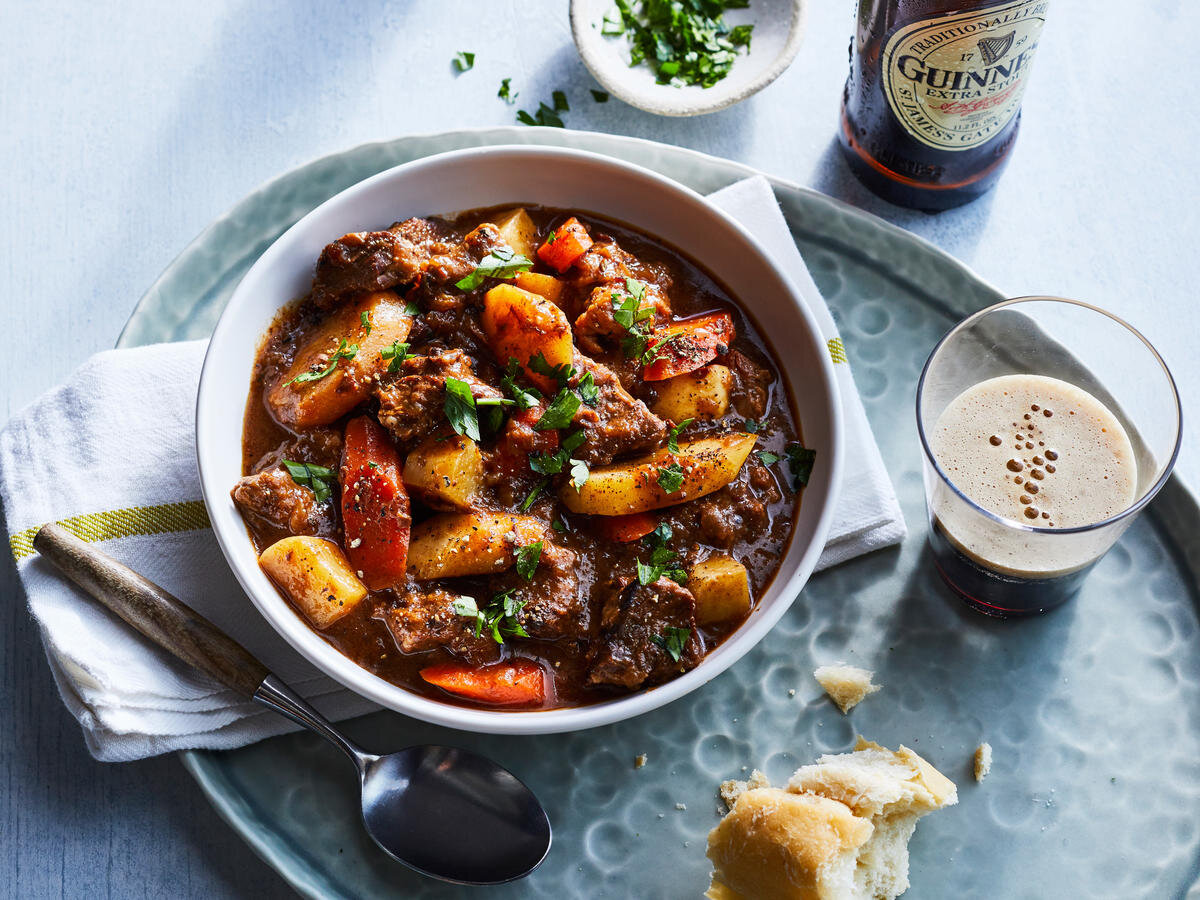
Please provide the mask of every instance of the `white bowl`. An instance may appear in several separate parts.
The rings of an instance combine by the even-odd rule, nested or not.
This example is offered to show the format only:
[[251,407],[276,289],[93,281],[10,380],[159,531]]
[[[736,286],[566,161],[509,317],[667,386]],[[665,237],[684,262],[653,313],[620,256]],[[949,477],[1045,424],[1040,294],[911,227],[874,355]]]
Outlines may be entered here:
[[630,67],[630,44],[626,35],[612,36],[602,34],[602,19],[616,10],[611,0],[571,0],[570,15],[573,38],[583,62],[600,84],[614,96],[644,111],[665,116],[692,116],[715,112],[742,101],[768,85],[786,70],[796,56],[804,35],[807,0],[754,0],[748,8],[731,10],[723,16],[730,26],[749,24],[754,25],[749,52],[740,52],[727,76],[710,88],[693,85],[680,87],[658,84],[653,70],[645,63]]
[[[216,326],[202,370],[197,407],[197,453],[204,498],[220,547],[258,611],[299,653],[346,687],[388,708],[437,724],[479,732],[534,734],[581,729],[625,719],[668,703],[717,676],[757,643],[780,618],[803,587],[820,554],[832,516],[842,452],[841,415],[832,363],[814,320],[785,274],[762,252],[748,232],[693,191],[640,167],[583,151],[531,146],[501,146],[457,151],[418,160],[378,174],[336,195],[296,223],[260,257],[242,280]],[[535,712],[509,712],[466,708],[418,695],[375,676],[331,647],[294,612],[259,568],[253,546],[229,492],[240,476],[243,414],[259,340],[283,305],[308,291],[316,258],[325,244],[347,232],[385,227],[399,219],[514,203],[531,203],[595,213],[633,224],[700,259],[745,305],[763,334],[773,340],[784,376],[792,386],[806,443],[819,453],[781,570],[742,627],[689,672],[661,686],[595,705]]]

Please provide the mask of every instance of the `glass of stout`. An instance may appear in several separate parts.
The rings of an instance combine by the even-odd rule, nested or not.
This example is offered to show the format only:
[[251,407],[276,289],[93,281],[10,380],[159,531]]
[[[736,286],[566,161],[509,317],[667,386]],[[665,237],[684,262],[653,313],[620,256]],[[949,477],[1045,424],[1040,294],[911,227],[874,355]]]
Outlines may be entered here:
[[916,403],[933,561],[944,579],[973,609],[1002,618],[1042,613],[1076,596],[1087,574],[1162,487],[1176,462],[1181,440],[1181,406],[1174,380],[1162,358],[1140,333],[1112,314],[1080,301],[1041,296],[1010,299],[973,314],[944,336],[929,356],[918,383]]

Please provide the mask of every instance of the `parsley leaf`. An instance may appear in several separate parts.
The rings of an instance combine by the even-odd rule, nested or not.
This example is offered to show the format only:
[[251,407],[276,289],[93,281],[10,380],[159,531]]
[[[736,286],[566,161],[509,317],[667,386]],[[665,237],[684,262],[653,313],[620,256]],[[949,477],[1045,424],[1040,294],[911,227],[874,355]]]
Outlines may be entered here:
[[691,629],[671,626],[666,626],[663,634],[652,636],[651,640],[668,654],[674,662],[679,662],[691,636]]
[[466,51],[456,52],[453,63],[459,74],[467,71],[473,68],[475,60],[475,53]]
[[408,300],[405,305],[403,312],[407,315],[412,316],[416,316],[421,314],[421,310],[418,304],[413,300]]
[[537,498],[545,488],[549,482],[549,477],[543,477],[527,496],[518,508],[520,512],[527,512],[533,505]]
[[473,618],[475,634],[478,638],[486,629],[497,643],[503,645],[505,637],[528,637],[527,633],[516,618],[528,601],[516,598],[512,589],[495,594],[486,606],[480,610],[474,598],[467,596],[461,596],[452,601],[450,605],[452,611],[457,615]]
[[652,539],[659,544],[664,544],[670,541],[673,536],[673,529],[668,523],[662,522],[647,536],[647,540]]
[[336,368],[339,360],[354,358],[358,351],[358,344],[349,344],[343,337],[340,341],[338,349],[334,352],[325,369],[318,371],[311,371],[303,373],[286,382],[284,386],[294,383],[304,383],[322,379],[331,374]]
[[679,453],[678,436],[695,420],[692,418],[687,418],[677,424],[670,429],[668,436],[668,450],[672,453]]
[[518,551],[517,556],[516,569],[519,574],[528,581],[532,580],[536,571],[544,546],[543,540],[521,547]]
[[524,388],[516,383],[516,378],[521,374],[521,366],[515,358],[510,357],[503,377],[501,381],[501,388],[514,399],[519,409],[526,410],[535,407],[542,398],[542,393],[535,388]]
[[502,79],[497,96],[503,99],[509,104],[513,104],[520,93],[511,91],[511,77]]
[[523,255],[506,246],[500,246],[490,251],[472,272],[458,281],[455,286],[461,290],[468,291],[475,290],[488,278],[508,279],[521,272],[529,270],[534,263]]
[[609,99],[609,95],[607,92],[593,89],[590,90],[593,98],[596,103],[607,103]]
[[313,464],[282,460],[282,464],[294,482],[300,486],[309,487],[313,492],[317,502],[323,502],[331,498],[333,485],[337,482],[336,473],[329,468]]
[[643,306],[646,286],[643,282],[632,278],[625,279],[626,293],[612,292],[611,297],[614,321],[627,332],[621,341],[622,350],[626,357],[638,360],[647,365],[653,361],[654,356],[649,350],[650,332],[645,322],[654,318],[656,309],[652,306]]
[[756,420],[750,419],[746,419],[743,424],[744,428],[747,432],[756,433],[760,432],[762,428],[762,424]]
[[558,392],[545,411],[534,425],[535,430],[541,431],[553,429],[561,429],[567,427],[573,419],[581,404],[579,396],[567,388],[563,388]]
[[410,345],[395,339],[390,347],[383,348],[380,352],[380,357],[390,361],[388,367],[388,372],[395,373],[399,371],[402,363],[411,356],[408,352]]
[[781,457],[777,454],[766,450],[761,450],[757,454],[761,463],[766,466],[770,466],[779,461]]
[[[546,453],[534,454],[530,456],[529,461],[530,468],[536,473],[548,475],[557,474],[561,472],[571,453],[585,441],[585,435],[582,429],[576,429],[561,440],[559,449],[554,454]],[[577,460],[569,460],[573,463],[579,462]]]
[[[565,106],[557,109],[557,98],[554,99],[556,107],[552,107],[543,102],[539,102],[539,107],[535,115],[520,109],[517,114],[518,121],[525,125],[534,126],[565,127],[563,120],[558,113],[566,110]],[[563,103],[567,102],[564,95]],[[555,92],[556,96],[562,92]]]
[[673,534],[671,526],[666,523],[661,523],[644,540],[651,548],[650,561],[648,565],[637,559],[637,578],[642,585],[650,585],[664,575],[681,584],[687,582],[687,571],[676,563],[677,553],[666,546],[666,542],[670,540]]
[[536,355],[530,358],[528,364],[530,371],[551,378],[557,382],[560,389],[566,386],[576,373],[574,367],[567,363],[561,363],[555,366],[551,366],[543,352],[539,351]]
[[568,532],[568,527],[565,521],[560,518],[556,518],[551,522],[551,527],[556,533],[564,534]]
[[565,94],[562,90],[556,90],[551,94],[555,112],[566,112],[570,110],[569,104]]
[[477,442],[481,440],[476,402],[468,383],[448,375],[445,380],[445,389],[444,412],[454,431],[460,435],[464,435]]
[[789,469],[792,475],[794,483],[794,489],[798,490],[808,484],[816,455],[816,451],[802,446],[798,443],[791,443],[785,449]]
[[579,492],[583,484],[587,482],[590,476],[590,471],[587,464],[583,461],[574,458],[570,459],[571,467],[571,485]]
[[628,34],[631,67],[644,62],[655,72],[658,83],[676,86],[695,85],[710,88],[728,75],[740,51],[748,52],[753,25],[741,25],[731,28],[725,23],[722,14],[726,9],[746,7],[744,0],[705,0],[701,2],[641,2],[635,14],[629,0],[615,0],[620,22],[612,24],[606,17],[600,33],[611,35]]
[[365,330],[366,335],[370,335],[372,328],[370,320],[369,312],[364,310],[361,314],[360,320],[362,325]]
[[657,482],[667,495],[678,491],[682,488],[685,473],[682,467],[676,460],[668,465],[659,468]]
[[583,403],[593,408],[599,403],[599,390],[595,383],[593,373],[589,371],[585,373],[576,384],[576,388]]

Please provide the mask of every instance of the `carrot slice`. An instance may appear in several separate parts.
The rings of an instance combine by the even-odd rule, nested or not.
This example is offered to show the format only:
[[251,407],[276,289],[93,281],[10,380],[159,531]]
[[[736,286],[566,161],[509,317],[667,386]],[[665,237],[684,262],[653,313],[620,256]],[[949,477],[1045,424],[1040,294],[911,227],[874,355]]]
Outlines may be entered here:
[[545,673],[541,666],[528,658],[514,658],[498,663],[481,666],[453,663],[440,664],[420,669],[420,675],[425,681],[455,695],[481,703],[507,706],[544,705],[546,694]]
[[374,591],[390,587],[404,580],[411,524],[409,500],[403,480],[399,456],[387,432],[372,417],[360,416],[350,421],[346,427],[340,477],[346,555],[362,581]]
[[592,246],[593,242],[586,229],[574,216],[552,231],[545,242],[539,248],[537,253],[540,260],[560,272],[565,271]]
[[608,517],[601,517],[599,521],[600,529],[609,540],[617,542],[627,543],[638,539],[652,532],[657,526],[657,517],[652,513],[646,512]]
[[730,313],[722,311],[706,314],[675,322],[655,333],[648,344],[648,350],[658,354],[658,358],[643,369],[642,378],[648,381],[664,380],[700,368],[727,351],[735,335],[733,320]]

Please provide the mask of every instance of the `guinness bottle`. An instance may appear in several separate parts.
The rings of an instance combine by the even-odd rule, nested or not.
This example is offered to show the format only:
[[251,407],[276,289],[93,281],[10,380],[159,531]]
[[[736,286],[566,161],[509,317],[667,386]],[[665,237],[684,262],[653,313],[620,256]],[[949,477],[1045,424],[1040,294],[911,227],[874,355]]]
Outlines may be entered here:
[[1018,133],[1021,103],[1049,2],[1040,0],[859,0],[857,31],[851,43],[851,68],[843,98],[840,145],[854,173],[874,192],[896,204],[933,212],[967,203],[990,189],[1002,172]]

